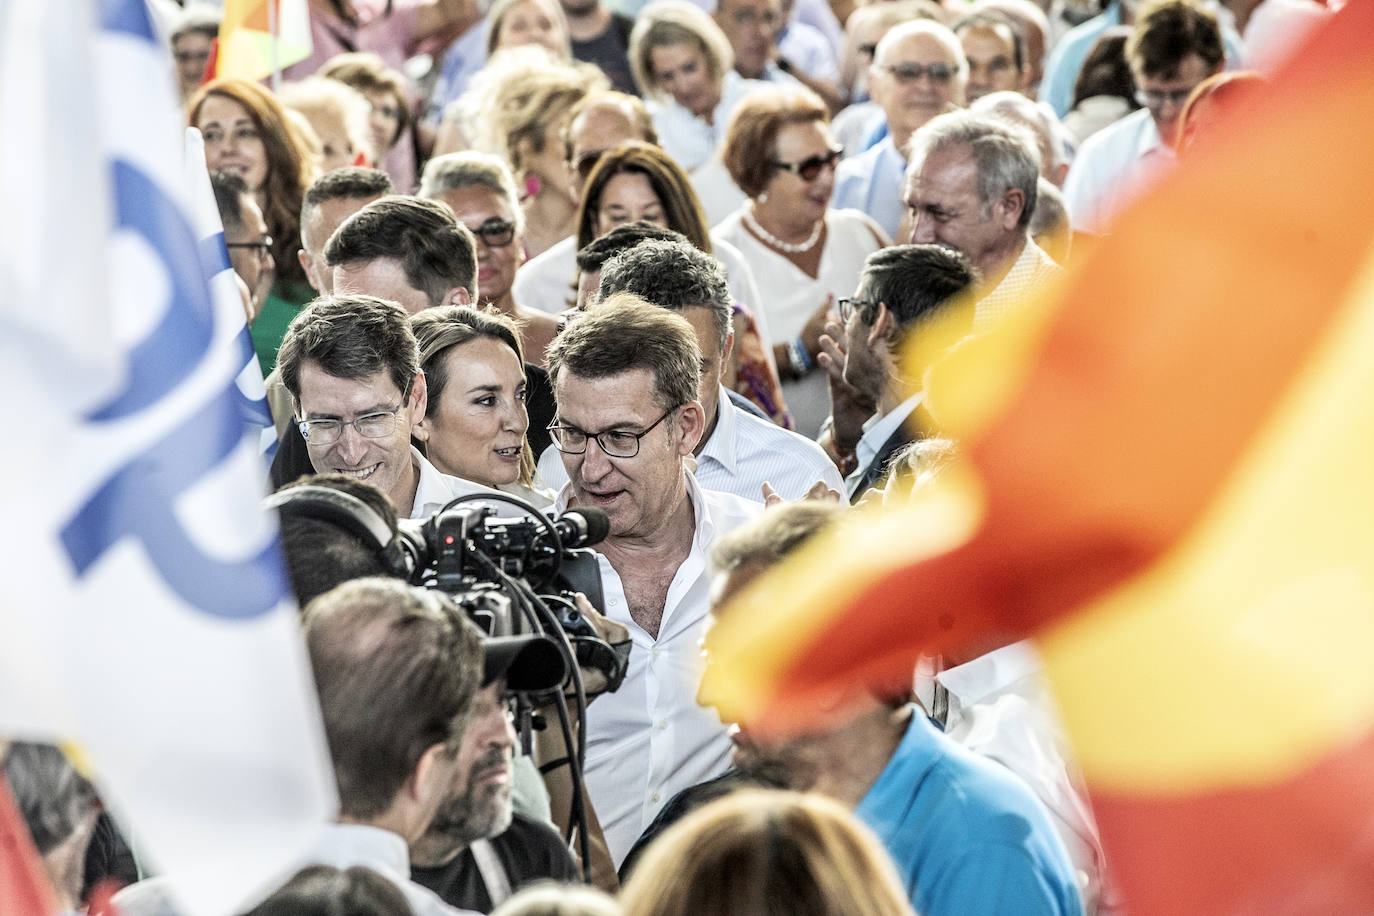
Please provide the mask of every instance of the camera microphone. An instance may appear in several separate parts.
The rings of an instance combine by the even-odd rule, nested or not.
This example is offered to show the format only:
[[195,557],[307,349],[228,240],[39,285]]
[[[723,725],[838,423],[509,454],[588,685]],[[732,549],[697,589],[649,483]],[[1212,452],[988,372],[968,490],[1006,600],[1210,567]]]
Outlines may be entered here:
[[586,547],[602,542],[610,534],[610,523],[607,514],[599,508],[570,508],[553,522],[565,549],[570,549]]

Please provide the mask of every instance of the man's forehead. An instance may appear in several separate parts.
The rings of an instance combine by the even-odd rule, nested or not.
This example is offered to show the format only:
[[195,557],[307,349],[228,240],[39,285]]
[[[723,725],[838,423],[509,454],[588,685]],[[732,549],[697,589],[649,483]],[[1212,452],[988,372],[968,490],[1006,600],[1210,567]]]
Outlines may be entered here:
[[576,418],[601,421],[605,426],[608,418],[615,422],[634,423],[640,421],[642,415],[657,409],[654,375],[649,369],[635,368],[611,375],[596,377],[581,376],[565,368],[559,372],[555,386],[555,396],[559,418],[574,423]]
[[976,49],[977,41],[992,41],[1002,46],[1005,53],[1009,54],[1014,53],[1015,44],[1013,34],[1010,26],[1003,23],[983,24],[971,26],[960,33],[961,44],[968,54],[971,39]]
[[891,42],[880,45],[875,63],[882,65],[893,65],[901,63],[925,63],[944,62],[952,66],[956,64],[957,57],[952,48],[933,34],[925,33],[916,33],[901,37]]
[[331,374],[315,360],[304,360],[299,376],[300,400],[302,409],[323,412],[394,406],[402,394],[386,369],[356,378],[345,378]]
[[977,168],[971,150],[961,144],[929,152],[911,171],[907,189],[926,194],[977,193]]

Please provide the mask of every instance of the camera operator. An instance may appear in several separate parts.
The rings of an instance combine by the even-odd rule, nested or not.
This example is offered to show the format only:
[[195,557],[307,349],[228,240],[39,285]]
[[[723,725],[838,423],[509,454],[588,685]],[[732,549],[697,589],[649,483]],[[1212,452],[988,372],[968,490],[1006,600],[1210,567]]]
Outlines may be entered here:
[[704,431],[705,419],[699,394],[702,360],[693,327],[682,317],[630,295],[617,295],[592,308],[551,345],[548,358],[558,414],[552,430],[569,479],[556,504],[559,511],[571,506],[600,508],[609,516],[610,534],[597,548],[607,616],[629,628],[633,645],[624,684],[588,707],[585,783],[617,864],[660,808],[678,791],[721,773],[729,764],[730,743],[717,714],[696,704],[700,637],[709,605],[708,553],[714,540],[759,514],[762,507],[734,495],[702,489],[683,466]]

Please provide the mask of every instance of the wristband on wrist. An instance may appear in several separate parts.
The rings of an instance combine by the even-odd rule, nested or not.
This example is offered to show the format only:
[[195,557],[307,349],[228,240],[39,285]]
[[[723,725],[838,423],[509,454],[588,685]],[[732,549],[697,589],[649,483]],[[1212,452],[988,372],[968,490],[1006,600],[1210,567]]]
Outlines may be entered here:
[[799,378],[809,373],[814,366],[814,362],[811,357],[800,336],[786,344],[790,364],[794,375]]

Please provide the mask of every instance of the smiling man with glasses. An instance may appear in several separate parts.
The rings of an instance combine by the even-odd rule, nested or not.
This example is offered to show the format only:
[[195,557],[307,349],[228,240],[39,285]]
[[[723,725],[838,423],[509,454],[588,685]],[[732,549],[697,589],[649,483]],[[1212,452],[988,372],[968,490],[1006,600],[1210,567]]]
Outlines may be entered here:
[[729,740],[717,716],[695,703],[697,645],[709,603],[708,553],[713,540],[756,515],[761,507],[735,495],[702,489],[685,466],[706,425],[699,393],[702,357],[693,328],[684,317],[625,293],[592,307],[556,340],[549,353],[558,416],[551,429],[569,479],[555,503],[558,512],[571,505],[598,507],[610,517],[610,535],[598,546],[607,616],[628,627],[633,643],[626,680],[618,691],[604,696],[588,709],[585,781],[614,859],[618,862],[671,796],[682,789],[720,774],[728,766]]
[[1215,15],[1191,0],[1165,0],[1142,7],[1124,50],[1137,86],[1137,99],[1143,107],[1087,139],[1076,156],[1063,189],[1073,228],[1100,234],[1108,229],[1111,219],[1154,178],[1171,168],[1176,161],[1177,121],[1189,94],[1200,82],[1221,69],[1226,60],[1223,36]]
[[290,394],[298,427],[304,439],[311,465],[317,473],[337,473],[373,484],[389,496],[401,517],[425,518],[457,496],[489,490],[474,483],[440,473],[411,443],[411,431],[424,418],[427,405],[426,383],[419,366],[418,347],[405,312],[399,305],[369,296],[336,296],[315,300],[291,323],[277,358],[282,381]]
[[930,20],[919,20],[892,27],[877,44],[867,80],[870,94],[884,114],[889,134],[873,147],[839,164],[832,207],[849,207],[865,211],[894,239],[898,234],[904,212],[899,193],[907,163],[907,145],[912,133],[934,116],[963,106],[969,70],[958,38],[946,27]]

